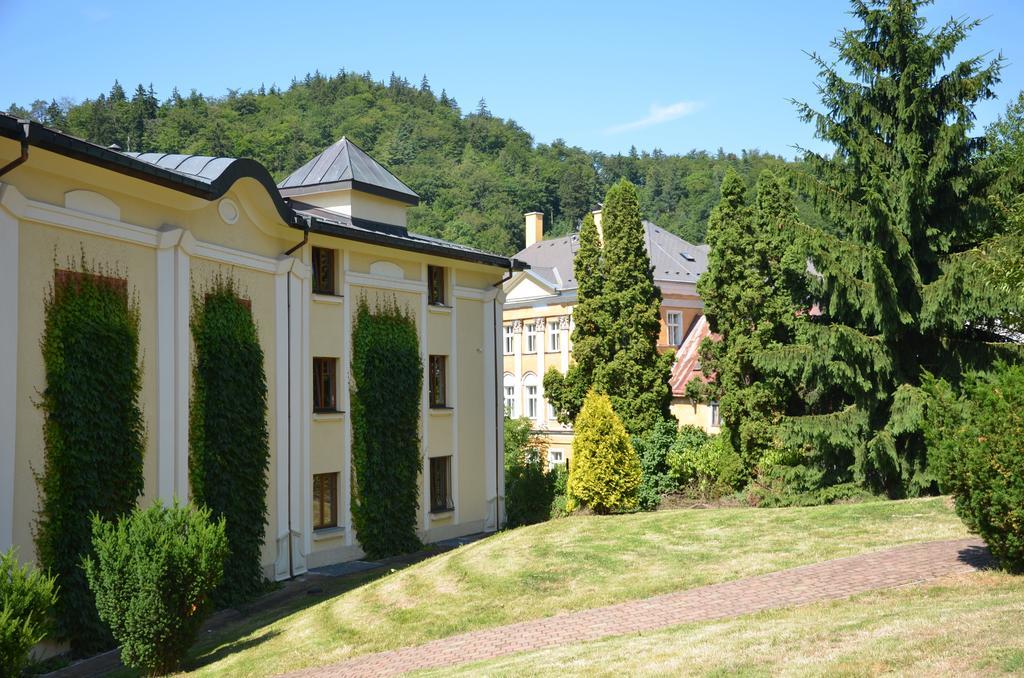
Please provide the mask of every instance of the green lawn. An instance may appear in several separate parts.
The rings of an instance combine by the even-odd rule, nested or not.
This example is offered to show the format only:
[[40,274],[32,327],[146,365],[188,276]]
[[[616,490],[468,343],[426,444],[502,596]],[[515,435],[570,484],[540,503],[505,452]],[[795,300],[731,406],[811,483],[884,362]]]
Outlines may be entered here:
[[506,532],[379,578],[368,577],[359,585],[324,601],[296,601],[289,613],[265,613],[202,639],[193,652],[192,666],[200,675],[271,675],[293,669],[337,662],[356,655],[410,645],[471,630],[619,602],[913,542],[964,537],[967,533],[944,498],[774,510],[760,509],[683,510],[621,516],[568,518]]
[[868,593],[851,599],[765,612],[714,622],[702,622],[639,635],[631,635],[529,653],[417,675],[513,676],[554,674],[566,676],[679,675],[738,676],[988,675],[1024,672],[1024,636],[1020,632],[1020,622],[1024,617],[1024,578],[989,572],[968,574],[926,585]]

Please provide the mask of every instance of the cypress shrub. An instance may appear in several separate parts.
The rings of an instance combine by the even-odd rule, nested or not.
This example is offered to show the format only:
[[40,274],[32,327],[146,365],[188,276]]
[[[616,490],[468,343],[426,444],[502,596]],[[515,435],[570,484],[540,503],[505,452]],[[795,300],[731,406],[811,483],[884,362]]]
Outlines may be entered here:
[[614,411],[608,396],[591,392],[586,398],[575,424],[575,433],[572,447],[573,451],[567,486],[570,501],[574,506],[577,502],[600,514],[633,510],[637,509],[637,491],[641,482],[641,464],[623,424]]
[[165,674],[176,670],[195,638],[203,620],[210,609],[211,595],[221,578],[228,549],[224,517],[214,522],[209,509],[175,505],[167,509],[158,502],[147,510],[136,510],[124,520],[114,523],[94,517],[92,526],[95,557],[86,557],[83,570],[95,595],[100,617],[108,624],[121,647],[121,659],[127,666],[152,674]]
[[421,471],[419,426],[423,369],[418,335],[414,319],[393,300],[372,310],[364,297],[358,305],[352,336],[351,389],[352,459],[355,470],[352,505],[352,517],[360,544],[369,557],[376,558],[414,551],[422,547],[415,530],[419,495],[417,480]]
[[267,387],[264,369],[264,356],[249,306],[240,298],[236,284],[231,278],[217,276],[208,290],[193,295],[191,327],[195,350],[190,418],[190,484],[194,503],[210,508],[215,518],[225,517],[227,524],[228,558],[222,583],[214,596],[218,605],[230,605],[259,594],[263,586],[261,555],[267,521],[267,495],[269,460],[267,413]]
[[16,676],[26,666],[31,648],[46,636],[49,609],[56,601],[55,579],[38,570],[33,570],[27,565],[19,566],[13,547],[5,553],[0,553],[0,676]]
[[947,382],[931,379],[925,383],[931,397],[927,409],[926,437],[933,452],[942,489],[954,495],[957,513],[968,527],[984,539],[1001,567],[1013,573],[1024,573],[1024,366],[998,364],[992,372],[966,374],[961,395],[957,397]]
[[39,404],[44,416],[44,464],[36,479],[41,499],[35,538],[39,563],[56,577],[59,593],[55,608],[56,636],[68,639],[74,655],[88,654],[112,646],[109,632],[99,619],[80,564],[91,551],[90,517],[94,514],[111,521],[132,510],[143,489],[144,422],[138,399],[141,383],[139,352],[139,317],[137,301],[128,299],[126,279],[90,270],[83,254],[79,272],[57,270],[54,283],[45,299],[45,328],[41,343],[46,380]]

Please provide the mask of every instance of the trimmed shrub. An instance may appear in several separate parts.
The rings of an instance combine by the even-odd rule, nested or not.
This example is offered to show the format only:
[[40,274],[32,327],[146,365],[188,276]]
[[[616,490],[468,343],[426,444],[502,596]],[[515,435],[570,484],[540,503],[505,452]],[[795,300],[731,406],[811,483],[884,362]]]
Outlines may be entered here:
[[57,600],[55,578],[33,569],[27,564],[20,567],[13,548],[4,553],[0,553],[0,676],[16,676],[26,666],[33,646],[44,638],[47,631],[49,610]]
[[641,483],[637,493],[638,507],[642,510],[649,511],[657,508],[663,496],[675,490],[677,486],[669,471],[667,457],[676,440],[678,432],[676,422],[660,421],[653,429],[631,439],[640,460],[642,475]]
[[92,525],[95,556],[84,559],[84,571],[95,597],[99,614],[121,646],[121,659],[127,666],[152,674],[166,674],[177,669],[196,636],[203,620],[210,609],[211,595],[221,579],[228,550],[224,517],[213,522],[210,509],[177,505],[167,508],[158,503],[146,510],[137,509],[128,517],[116,523],[107,522],[95,516]]
[[609,396],[592,392],[587,396],[576,420],[571,462],[567,486],[569,502],[567,508],[572,511],[578,503],[600,514],[635,510],[637,506],[637,491],[640,485],[642,472],[639,459],[620,418],[614,413]]
[[417,482],[421,469],[419,428],[423,367],[416,324],[412,316],[398,307],[394,300],[371,311],[364,297],[359,303],[352,335],[351,391],[352,453],[355,476],[353,484],[352,516],[360,544],[370,558],[379,558],[418,550],[421,545],[416,533],[416,518],[419,505],[419,487]]
[[742,459],[732,446],[727,436],[717,435],[709,437],[702,445],[680,445],[680,449],[672,455],[672,474],[683,483],[688,485],[700,496],[706,498],[716,498],[736,490],[742,485],[745,479],[745,468]]
[[551,505],[554,498],[553,476],[545,470],[545,446],[543,441],[530,437],[531,423],[527,418],[512,419],[505,418],[505,502],[507,527],[514,527],[542,522],[550,517]]
[[54,283],[44,302],[45,327],[41,343],[46,382],[39,404],[44,416],[44,464],[36,479],[41,499],[35,538],[39,564],[57,578],[59,592],[55,610],[55,636],[69,640],[73,654],[80,656],[112,647],[112,637],[99,618],[80,563],[92,550],[90,518],[94,513],[106,520],[115,520],[132,509],[143,490],[144,423],[140,405],[139,314],[137,301],[128,298],[127,281],[113,272],[92,270],[83,257],[77,271],[56,270]]
[[241,299],[235,283],[230,277],[216,276],[208,290],[193,294],[191,328],[195,351],[190,419],[190,447],[189,466],[192,501],[211,509],[214,518],[226,517],[229,552],[223,579],[215,595],[217,605],[230,605],[253,597],[262,591],[264,582],[261,559],[267,521],[267,499],[269,452],[267,417],[267,386],[264,369],[264,356],[249,305]]
[[1002,568],[1013,573],[1024,573],[1024,366],[997,364],[991,373],[973,373],[966,375],[960,397],[945,381],[926,380],[925,387],[932,397],[926,410],[926,436],[942,488],[954,496],[957,513],[968,527],[983,538]]

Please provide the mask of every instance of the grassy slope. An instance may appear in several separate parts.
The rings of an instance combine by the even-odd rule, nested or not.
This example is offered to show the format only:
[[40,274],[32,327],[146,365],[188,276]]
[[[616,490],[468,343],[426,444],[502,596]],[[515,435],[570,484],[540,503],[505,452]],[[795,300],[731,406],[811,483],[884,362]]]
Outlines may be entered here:
[[973,675],[1024,672],[1024,638],[1019,631],[1019,621],[1024,615],[1024,578],[993,572],[963,575],[927,585],[868,593],[851,599],[755,614],[711,623],[689,624],[648,634],[626,636],[530,653],[420,675],[463,675],[514,676],[555,673],[569,676],[675,675],[737,676],[878,675]]
[[358,654],[415,644],[457,633],[719,582],[906,543],[963,537],[966,532],[943,498],[776,510],[751,509],[689,510],[603,517],[576,517],[509,531],[395,573],[268,623],[259,619],[205,638],[196,649],[194,666],[202,674],[270,675],[291,669],[337,662]]

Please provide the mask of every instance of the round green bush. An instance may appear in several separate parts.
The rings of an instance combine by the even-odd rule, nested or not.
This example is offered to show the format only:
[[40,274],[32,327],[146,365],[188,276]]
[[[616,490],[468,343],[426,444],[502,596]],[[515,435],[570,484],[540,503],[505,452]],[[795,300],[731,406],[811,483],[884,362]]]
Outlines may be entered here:
[[0,553],[0,676],[16,676],[26,666],[31,648],[46,636],[49,611],[56,601],[55,579],[38,570],[33,570],[27,564],[20,567],[13,548],[4,553]]
[[155,675],[170,673],[178,668],[209,610],[212,593],[222,579],[224,563],[228,550],[224,519],[213,522],[210,509],[177,505],[166,509],[159,502],[147,510],[137,509],[119,522],[106,522],[95,516],[92,523],[95,558],[89,557],[83,561],[86,578],[95,596],[97,611],[121,646],[121,659],[127,666]]
[[745,467],[742,459],[732,446],[728,437],[721,434],[709,437],[701,444],[695,444],[700,438],[692,432],[687,431],[683,440],[671,454],[669,460],[671,473],[684,485],[689,485],[699,496],[707,498],[716,498],[729,493],[739,488],[745,479]]
[[943,490],[953,494],[957,513],[968,527],[983,538],[1002,568],[1014,573],[1024,573],[1024,366],[997,364],[991,372],[966,374],[960,396],[956,396],[950,386],[943,381],[927,380],[925,387],[932,397],[928,407],[926,435]]

